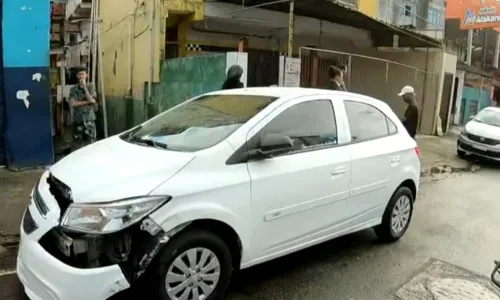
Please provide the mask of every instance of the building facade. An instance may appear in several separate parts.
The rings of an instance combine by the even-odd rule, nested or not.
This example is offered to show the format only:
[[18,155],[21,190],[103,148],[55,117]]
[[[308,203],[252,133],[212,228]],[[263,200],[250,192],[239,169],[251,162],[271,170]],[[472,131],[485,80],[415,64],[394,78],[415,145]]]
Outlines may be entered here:
[[53,160],[53,153],[49,91],[49,80],[50,2],[35,0],[2,0],[2,26],[3,80],[3,99],[0,98],[0,139],[4,139],[0,146],[0,165],[5,164],[13,168],[20,168],[51,164]]
[[[193,1],[162,1],[148,0],[141,2],[126,0],[118,7],[102,0],[99,6],[105,90],[110,132],[115,133],[126,129],[144,119],[144,113],[154,101],[149,98],[149,82],[158,83],[160,79],[162,60],[230,52],[240,49],[248,53],[246,65],[246,81],[248,86],[276,85],[280,83],[281,68],[280,56],[288,52],[288,37],[289,25],[288,2],[280,6],[244,7],[232,0],[215,2]],[[439,47],[440,42],[435,39],[429,42],[419,43],[422,38],[412,38],[412,33],[416,28],[396,29],[378,21],[381,1],[365,0],[344,0],[339,4],[325,1],[332,11],[339,10],[332,5],[337,5],[359,21],[344,20],[341,14],[321,16],[321,12],[307,11],[312,8],[297,2],[294,22],[292,55],[298,58],[303,47],[310,46],[342,52],[369,56],[378,59],[392,60],[396,63],[407,64],[410,70],[419,69],[420,75],[412,76],[411,81],[433,81],[433,89],[427,89],[425,98],[432,103],[440,96],[432,92],[439,86],[443,54],[435,51],[406,51],[401,53],[385,52],[376,47],[394,48],[393,36],[398,35],[399,43],[395,48],[420,47]],[[433,114],[426,111],[423,130],[428,133],[433,132]],[[359,74],[368,70],[375,65],[361,59],[355,66]],[[396,72],[407,72],[393,67],[391,78],[405,78]],[[402,103],[397,99],[392,99],[397,112],[403,109]],[[382,36],[373,36],[375,32],[387,32]],[[376,98],[385,94],[376,91]],[[435,106],[429,103],[427,110]],[[185,97],[193,94],[186,91]],[[385,70],[385,64],[379,67]],[[393,25],[403,26],[397,22]],[[386,89],[385,93],[393,93]]]

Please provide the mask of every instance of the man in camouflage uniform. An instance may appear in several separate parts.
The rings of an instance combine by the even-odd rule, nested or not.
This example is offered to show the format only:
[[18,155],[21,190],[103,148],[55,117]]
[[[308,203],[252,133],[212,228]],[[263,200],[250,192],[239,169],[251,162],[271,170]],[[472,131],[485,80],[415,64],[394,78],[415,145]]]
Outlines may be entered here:
[[77,76],[79,83],[71,88],[69,97],[71,105],[73,109],[73,138],[77,149],[96,141],[96,126],[95,124],[96,116],[95,112],[97,111],[98,107],[96,100],[96,91],[93,84],[87,84],[87,74],[86,69],[82,67],[77,70]]

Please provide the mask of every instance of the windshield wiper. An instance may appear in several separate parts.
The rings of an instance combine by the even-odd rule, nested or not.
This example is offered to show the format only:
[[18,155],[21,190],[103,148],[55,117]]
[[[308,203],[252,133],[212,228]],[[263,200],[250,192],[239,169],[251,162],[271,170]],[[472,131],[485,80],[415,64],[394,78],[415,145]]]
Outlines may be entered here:
[[157,142],[153,140],[149,139],[145,139],[133,136],[128,139],[129,143],[130,142],[141,144],[161,149],[167,149],[168,147],[168,145],[160,142]]

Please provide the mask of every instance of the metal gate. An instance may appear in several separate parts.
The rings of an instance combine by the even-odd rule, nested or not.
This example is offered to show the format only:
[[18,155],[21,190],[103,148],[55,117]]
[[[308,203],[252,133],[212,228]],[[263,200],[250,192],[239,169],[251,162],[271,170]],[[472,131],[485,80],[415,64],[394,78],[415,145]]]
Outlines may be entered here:
[[278,85],[279,77],[279,52],[275,51],[256,50],[248,49],[248,63],[247,86],[250,87],[260,87],[265,86]]
[[[5,101],[3,75],[4,68],[3,61],[3,43],[2,26],[2,22],[0,22],[0,166],[6,165],[5,144],[5,121],[6,117],[5,108]],[[2,13],[3,2],[4,1],[0,0],[0,19],[3,19],[3,11]]]
[[439,84],[439,76],[434,73],[424,71],[412,66],[384,59],[329,50],[304,47],[300,49],[301,65],[301,86],[320,88],[324,87],[328,80],[328,67],[340,63],[346,64],[348,71],[347,78],[344,78],[348,91],[369,96],[385,101],[395,111],[397,115],[402,117],[407,105],[402,101],[401,97],[397,96],[403,86],[410,85],[414,87],[421,113],[419,130],[426,133],[432,133],[435,111],[434,105],[437,99]]

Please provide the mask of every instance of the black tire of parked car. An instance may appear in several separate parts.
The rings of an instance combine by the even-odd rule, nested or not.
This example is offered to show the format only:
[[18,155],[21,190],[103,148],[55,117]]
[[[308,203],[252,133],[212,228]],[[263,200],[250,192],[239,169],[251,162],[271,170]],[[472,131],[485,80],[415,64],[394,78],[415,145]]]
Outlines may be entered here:
[[[404,186],[400,186],[395,192],[392,196],[386,208],[382,219],[382,223],[374,228],[376,234],[381,241],[388,243],[394,242],[400,239],[405,233],[410,225],[413,213],[414,197],[412,191],[408,187]],[[410,200],[410,212],[409,219],[407,223],[401,232],[397,233],[394,232],[391,225],[392,219],[392,214],[394,207],[396,203],[402,196],[407,196]]]
[[220,265],[220,277],[214,291],[205,300],[216,300],[223,299],[232,277],[233,269],[233,262],[231,253],[228,247],[222,238],[210,231],[201,229],[193,228],[180,233],[172,238],[161,252],[159,258],[157,266],[158,292],[158,300],[172,300],[167,294],[166,283],[165,279],[169,268],[178,255],[190,249],[197,248],[206,248],[214,253],[219,261]]

